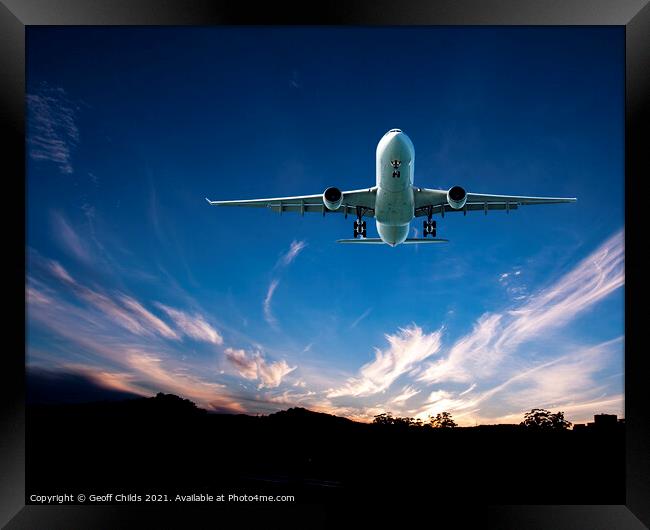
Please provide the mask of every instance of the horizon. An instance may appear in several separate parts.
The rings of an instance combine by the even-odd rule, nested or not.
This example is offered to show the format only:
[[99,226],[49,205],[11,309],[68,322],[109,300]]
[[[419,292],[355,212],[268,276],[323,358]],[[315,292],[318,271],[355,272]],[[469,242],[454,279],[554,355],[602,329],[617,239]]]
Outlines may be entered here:
[[[159,392],[176,394],[214,412],[261,414],[297,407],[367,422],[382,412],[422,419],[446,410],[460,425],[518,423],[532,407],[562,412],[573,424],[593,421],[589,414],[624,414],[624,32],[622,28],[82,28],[28,27],[27,37],[27,239],[26,244],[27,370],[75,376],[89,383],[79,396],[92,396],[92,387],[148,397]],[[241,199],[319,193],[329,186],[353,190],[374,185],[374,148],[383,134],[394,126],[404,130],[415,144],[415,185],[432,188],[462,185],[468,192],[578,197],[576,204],[523,207],[514,211],[438,216],[438,236],[451,240],[449,244],[390,248],[350,248],[334,242],[350,234],[353,218],[210,208],[203,199]],[[405,81],[394,83],[387,65],[399,65]],[[418,236],[422,219],[414,220],[411,236]]]
[[[306,407],[294,406],[262,414],[254,414],[235,412],[229,412],[212,410],[201,407],[191,400],[182,396],[162,392],[158,392],[154,395],[143,396],[139,395],[120,396],[118,397],[105,395],[104,397],[88,401],[40,401],[27,399],[27,404],[33,406],[46,406],[63,407],[81,405],[99,405],[106,406],[142,400],[150,400],[174,398],[189,403],[198,410],[210,415],[242,415],[250,417],[268,417],[273,415],[297,410],[319,415],[325,415],[365,424],[372,424],[376,423],[375,419],[379,416],[386,416],[395,420],[416,420],[413,418],[396,416],[389,411],[376,415],[371,421],[366,418],[355,419],[326,412],[312,410]],[[509,425],[520,426],[524,424],[522,414],[522,421],[518,423],[501,423],[466,425],[454,425],[453,428],[465,428],[499,426]],[[598,416],[611,416],[605,413],[593,413],[592,422],[581,423],[571,423],[565,430],[572,430],[577,426],[593,425]],[[418,423],[414,421],[410,421],[408,426],[417,427],[423,427],[428,426],[430,422]],[[614,415],[618,423],[624,422],[625,418]],[[563,411],[545,411],[554,414]],[[434,420],[433,415],[427,419]],[[449,418],[453,420],[453,414]]]

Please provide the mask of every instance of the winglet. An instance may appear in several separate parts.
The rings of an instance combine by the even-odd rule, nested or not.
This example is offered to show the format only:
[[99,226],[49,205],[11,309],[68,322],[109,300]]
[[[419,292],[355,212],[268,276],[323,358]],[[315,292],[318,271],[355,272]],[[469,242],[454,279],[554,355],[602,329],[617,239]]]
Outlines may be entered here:
[[212,201],[206,197],[205,198],[208,203],[208,204],[213,205],[213,201]]

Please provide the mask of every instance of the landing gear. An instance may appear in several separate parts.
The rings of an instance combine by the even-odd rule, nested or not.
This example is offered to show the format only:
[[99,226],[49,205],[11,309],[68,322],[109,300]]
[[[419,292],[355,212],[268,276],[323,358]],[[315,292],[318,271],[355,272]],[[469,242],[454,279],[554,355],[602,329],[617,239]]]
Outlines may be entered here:
[[427,219],[423,223],[423,237],[427,237],[430,233],[434,239],[436,236],[437,229],[435,220],[432,220],[433,209],[429,206],[427,213]]
[[354,223],[354,238],[358,238],[356,237],[361,236],[364,238],[366,237],[366,223],[365,221],[355,220]]
[[362,220],[362,217],[365,212],[364,208],[357,206],[356,211],[357,218],[354,222],[354,236],[355,240],[358,236],[365,238],[366,236],[366,222]]
[[399,168],[401,164],[401,160],[393,160],[391,161],[391,165],[393,168],[392,177],[395,178],[400,178],[400,172],[398,168]]
[[425,220],[423,224],[423,237],[427,237],[430,233],[435,239],[437,230],[436,227],[436,221],[429,221]]

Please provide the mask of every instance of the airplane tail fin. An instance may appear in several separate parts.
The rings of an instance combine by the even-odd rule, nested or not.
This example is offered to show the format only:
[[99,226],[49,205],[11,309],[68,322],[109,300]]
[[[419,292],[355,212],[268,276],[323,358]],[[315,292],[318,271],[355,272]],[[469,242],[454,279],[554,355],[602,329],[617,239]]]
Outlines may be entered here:
[[[336,241],[339,243],[362,244],[386,244],[379,238],[366,238],[364,239],[342,239]],[[415,238],[408,238],[401,244],[423,244],[425,243],[429,244],[434,243],[445,243],[450,240],[444,239],[428,239],[423,238],[419,239]]]

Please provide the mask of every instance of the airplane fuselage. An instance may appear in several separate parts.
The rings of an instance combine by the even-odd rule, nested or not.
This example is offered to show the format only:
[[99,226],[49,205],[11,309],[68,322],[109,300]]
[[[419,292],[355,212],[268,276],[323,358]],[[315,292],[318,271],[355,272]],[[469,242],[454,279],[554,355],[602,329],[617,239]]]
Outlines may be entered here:
[[382,137],[377,146],[376,155],[376,187],[375,217],[377,230],[381,239],[390,246],[395,246],[405,241],[409,233],[410,223],[414,217],[414,147],[409,137],[399,129],[392,129]]

